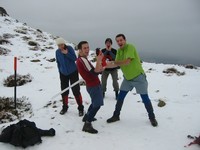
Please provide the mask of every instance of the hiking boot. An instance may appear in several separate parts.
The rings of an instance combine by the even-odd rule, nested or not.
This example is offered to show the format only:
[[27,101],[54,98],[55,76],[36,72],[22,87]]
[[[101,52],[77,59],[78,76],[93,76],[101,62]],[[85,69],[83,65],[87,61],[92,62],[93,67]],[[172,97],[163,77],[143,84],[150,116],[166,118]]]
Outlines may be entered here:
[[79,113],[79,117],[82,117],[84,114],[84,107],[85,106],[82,105],[78,106]]
[[62,110],[60,112],[61,115],[64,115],[68,110],[68,106],[63,105]]
[[154,127],[158,126],[158,123],[156,119],[150,119],[151,125]]
[[115,91],[115,98],[117,101],[118,95],[118,91]]
[[89,122],[85,122],[84,126],[83,127],[82,131],[87,132],[92,134],[96,134],[99,132],[97,130],[93,128],[92,124]]
[[[88,115],[86,114],[85,114],[82,120],[84,122],[88,121],[87,120]],[[93,117],[92,121],[96,121],[98,119],[94,118]]]
[[84,115],[84,111],[79,111],[79,117],[82,117]]
[[108,122],[106,123],[112,123],[120,120],[120,117],[118,116],[114,116],[114,115],[106,121]]

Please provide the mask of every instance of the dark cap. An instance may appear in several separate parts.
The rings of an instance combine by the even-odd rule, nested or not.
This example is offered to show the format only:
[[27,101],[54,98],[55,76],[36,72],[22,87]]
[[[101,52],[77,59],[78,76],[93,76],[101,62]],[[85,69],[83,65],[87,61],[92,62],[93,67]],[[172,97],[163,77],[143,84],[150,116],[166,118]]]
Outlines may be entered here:
[[109,42],[112,44],[112,39],[111,38],[107,38],[105,41],[105,45],[108,41]]

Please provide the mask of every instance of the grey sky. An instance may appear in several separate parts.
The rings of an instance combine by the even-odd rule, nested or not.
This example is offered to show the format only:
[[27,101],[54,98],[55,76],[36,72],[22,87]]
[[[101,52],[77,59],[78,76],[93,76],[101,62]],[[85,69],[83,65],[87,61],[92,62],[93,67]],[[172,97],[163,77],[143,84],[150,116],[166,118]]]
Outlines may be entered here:
[[[17,19],[22,22],[25,22],[32,27],[41,29],[50,33],[64,37],[67,40],[71,42],[77,43],[82,40],[89,40],[91,49],[95,49],[97,47],[104,47],[104,42],[105,38],[110,37],[114,40],[115,35],[119,33],[124,33],[127,37],[128,42],[135,44],[142,59],[149,61],[169,63],[182,63],[186,64],[190,63],[195,64],[200,66],[200,1],[198,0],[55,0],[57,1],[49,0],[22,0],[18,1],[14,0],[0,0],[0,6],[4,7],[12,17]],[[117,48],[116,44],[113,46]]]

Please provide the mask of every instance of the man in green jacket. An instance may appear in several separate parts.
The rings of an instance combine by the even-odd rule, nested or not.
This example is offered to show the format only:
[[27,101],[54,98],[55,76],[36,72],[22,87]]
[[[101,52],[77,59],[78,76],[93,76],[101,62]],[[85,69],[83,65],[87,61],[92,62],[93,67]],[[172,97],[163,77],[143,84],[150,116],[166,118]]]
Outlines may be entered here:
[[118,34],[116,37],[116,41],[119,47],[116,57],[115,61],[111,61],[107,63],[107,68],[111,68],[113,67],[120,66],[124,76],[124,79],[121,85],[119,94],[118,96],[116,105],[115,110],[113,116],[109,119],[106,121],[109,123],[115,122],[120,120],[120,112],[125,98],[128,92],[135,88],[137,93],[140,94],[141,97],[145,107],[148,113],[149,119],[152,126],[157,126],[158,124],[156,120],[151,102],[148,95],[148,89],[147,91],[148,86],[148,82],[147,82],[145,73],[142,67],[141,61],[139,56],[134,46],[126,43],[126,37],[122,34]]

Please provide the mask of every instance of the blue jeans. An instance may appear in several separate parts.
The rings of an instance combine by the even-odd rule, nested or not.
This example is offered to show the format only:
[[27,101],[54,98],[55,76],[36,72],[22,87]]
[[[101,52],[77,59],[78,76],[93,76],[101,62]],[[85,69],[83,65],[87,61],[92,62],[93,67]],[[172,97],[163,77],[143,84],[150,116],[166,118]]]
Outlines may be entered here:
[[103,99],[103,94],[102,89],[100,83],[99,85],[92,87],[87,87],[87,91],[89,94],[91,98],[91,100],[93,107],[98,107],[103,105],[104,104]]
[[[148,112],[149,119],[155,119],[155,115],[154,114],[152,105],[150,100],[148,94],[140,94],[141,97],[147,112]],[[116,107],[115,105],[115,110],[113,115],[115,116],[119,116],[120,114],[120,112],[122,108],[124,100],[128,92],[129,91],[122,91],[120,90],[117,100]]]
[[94,118],[96,114],[100,108],[104,103],[103,102],[103,97],[101,85],[97,85],[99,86],[91,87],[87,87],[87,90],[91,98],[91,102],[92,102],[88,110],[87,115],[88,116],[87,119],[88,122],[92,122],[92,121]]

